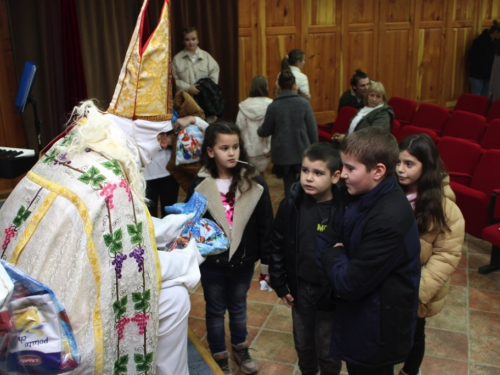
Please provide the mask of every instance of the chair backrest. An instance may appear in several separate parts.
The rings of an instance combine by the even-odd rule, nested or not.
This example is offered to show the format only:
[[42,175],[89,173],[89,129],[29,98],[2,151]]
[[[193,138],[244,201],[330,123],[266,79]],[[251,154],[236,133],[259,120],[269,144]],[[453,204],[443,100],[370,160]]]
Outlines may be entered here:
[[497,100],[492,103],[491,107],[488,112],[487,115],[486,119],[487,123],[491,123],[494,119],[500,119],[500,100]]
[[341,134],[347,133],[352,119],[357,113],[358,109],[351,107],[346,106],[342,107],[337,115],[334,125],[332,127],[332,134],[338,133]]
[[459,110],[477,114],[479,115],[486,116],[490,101],[488,97],[466,93],[460,95],[456,104],[454,110],[455,111]]
[[432,104],[424,103],[419,106],[415,114],[412,124],[413,125],[418,127],[431,129],[436,131],[439,136],[445,127],[449,119],[450,114],[448,108]]
[[500,149],[500,119],[493,119],[487,127],[481,141],[481,147],[484,149]]
[[476,190],[482,191],[489,199],[494,189],[500,189],[500,173],[497,173],[500,162],[500,150],[487,150],[481,158],[476,168],[471,182],[470,187]]
[[434,143],[438,143],[439,138],[434,130],[426,128],[423,128],[411,125],[406,125],[408,126],[402,126],[401,129],[397,135],[395,136],[399,144],[399,142],[400,142],[410,135],[415,134],[428,134],[434,142]]
[[389,99],[388,104],[390,106],[393,108],[395,115],[395,119],[399,120],[402,125],[411,124],[418,104],[416,101],[402,97],[394,96]]
[[447,170],[450,172],[455,172],[467,174],[470,178],[474,173],[476,167],[481,157],[482,150],[479,144],[462,139],[445,136],[439,140],[437,147]]
[[480,115],[459,110],[453,112],[447,125],[443,132],[443,136],[448,136],[470,140],[479,143],[487,126],[485,117]]
[[395,119],[391,122],[391,133],[395,138],[398,135],[401,129],[401,124],[399,120]]

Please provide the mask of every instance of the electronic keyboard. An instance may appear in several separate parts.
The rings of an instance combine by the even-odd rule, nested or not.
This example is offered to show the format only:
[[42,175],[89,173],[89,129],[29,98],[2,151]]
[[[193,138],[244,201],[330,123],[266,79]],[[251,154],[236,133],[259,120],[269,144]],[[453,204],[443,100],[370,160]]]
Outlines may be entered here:
[[37,161],[37,158],[34,150],[29,149],[15,148],[0,146],[0,178],[13,179],[30,170]]

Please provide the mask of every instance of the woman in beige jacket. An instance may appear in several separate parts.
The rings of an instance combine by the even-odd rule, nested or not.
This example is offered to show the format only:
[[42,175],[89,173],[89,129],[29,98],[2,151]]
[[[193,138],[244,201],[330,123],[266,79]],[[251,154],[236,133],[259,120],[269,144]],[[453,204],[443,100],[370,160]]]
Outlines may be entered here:
[[198,47],[199,41],[196,27],[183,28],[183,40],[185,48],[174,56],[172,64],[172,72],[175,82],[177,90],[188,92],[191,96],[199,94],[196,82],[203,78],[211,78],[217,85],[219,77],[219,65],[208,52],[203,50]]
[[443,165],[437,149],[431,138],[424,134],[416,134],[405,138],[399,145],[400,157],[397,167],[398,179],[414,210],[420,235],[422,268],[419,292],[419,305],[417,325],[414,337],[414,343],[400,375],[415,375],[420,374],[420,368],[425,352],[425,318],[433,316],[440,312],[444,306],[450,285],[451,275],[460,261],[465,232],[465,224],[461,211],[454,202],[455,196],[449,185],[449,178],[445,175]]

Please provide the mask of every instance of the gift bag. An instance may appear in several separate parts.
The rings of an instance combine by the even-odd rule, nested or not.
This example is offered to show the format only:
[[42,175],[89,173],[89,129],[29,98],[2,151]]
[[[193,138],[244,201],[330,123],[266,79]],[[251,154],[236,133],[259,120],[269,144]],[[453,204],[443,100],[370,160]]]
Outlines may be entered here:
[[199,161],[201,156],[201,146],[203,142],[203,134],[197,126],[193,125],[190,125],[185,128],[181,130],[177,136],[176,149],[176,165],[194,163]]
[[59,374],[71,371],[78,367],[79,359],[76,342],[70,322],[63,306],[52,290],[45,285],[23,273],[4,261],[0,261],[14,284],[14,291],[6,307],[0,313],[0,373],[45,374]]
[[195,238],[198,250],[202,256],[214,255],[228,250],[230,244],[223,231],[214,221],[202,217],[206,209],[207,201],[203,195],[195,191],[187,203],[177,203],[172,206],[165,207],[166,213],[187,214],[193,213],[194,217],[186,222],[181,229],[181,232],[177,239],[169,246],[170,250],[184,248],[189,242],[190,238]]

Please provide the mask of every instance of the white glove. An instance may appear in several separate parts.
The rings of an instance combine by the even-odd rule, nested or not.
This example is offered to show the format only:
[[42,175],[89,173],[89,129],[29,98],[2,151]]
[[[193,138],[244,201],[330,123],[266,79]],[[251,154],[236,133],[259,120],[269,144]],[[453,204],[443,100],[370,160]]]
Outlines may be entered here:
[[9,303],[10,298],[12,295],[14,287],[13,283],[2,264],[0,264],[0,308],[4,308],[3,307],[8,301]]
[[194,214],[190,213],[191,214],[170,214],[161,219],[152,216],[155,230],[156,243],[158,248],[163,248],[167,245],[175,241],[178,237],[185,222],[193,218]]

